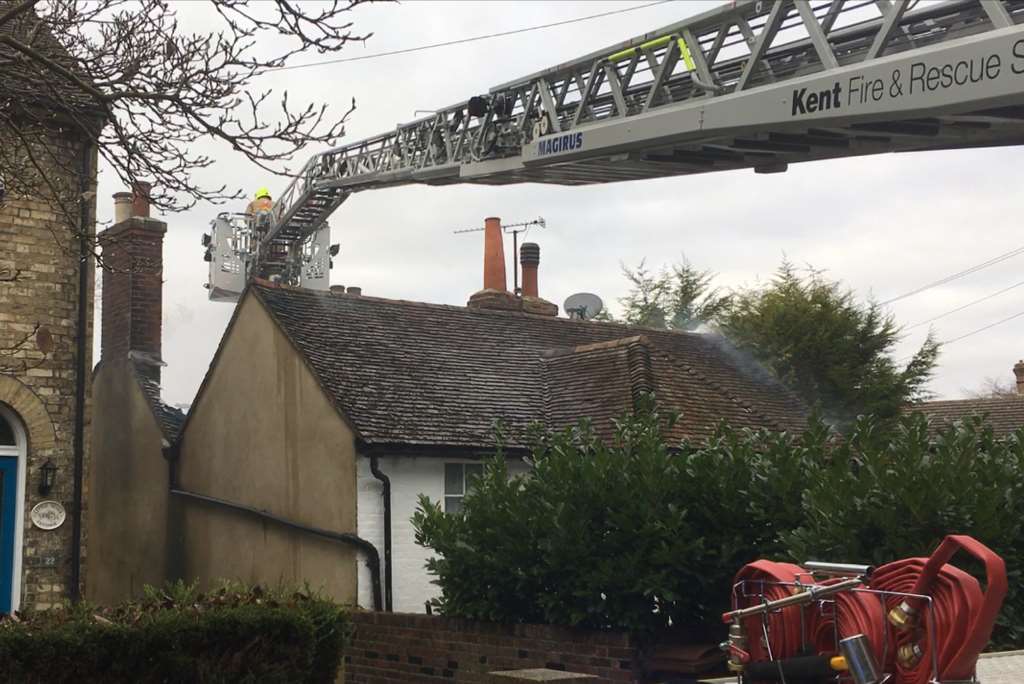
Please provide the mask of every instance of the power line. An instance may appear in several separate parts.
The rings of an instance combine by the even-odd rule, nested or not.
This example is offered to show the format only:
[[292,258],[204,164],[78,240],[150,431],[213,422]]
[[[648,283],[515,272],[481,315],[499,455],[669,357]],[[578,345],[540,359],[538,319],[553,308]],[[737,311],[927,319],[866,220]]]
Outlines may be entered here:
[[922,326],[963,310],[993,298],[1004,293],[1019,287],[1024,286],[1024,280],[1015,284],[984,296],[971,302],[933,317],[906,327],[905,330],[913,329]]
[[631,12],[667,3],[674,0],[659,0],[645,4],[545,24],[537,25],[495,33],[406,48],[359,56],[332,59],[302,64],[281,66],[268,69],[270,71],[293,70],[342,63],[360,61],[445,47],[540,30]]
[[[1011,321],[1019,318],[1024,317],[1024,310],[1008,317],[981,327],[953,338],[947,340],[943,340],[938,343],[942,347],[957,342]],[[897,359],[895,363],[901,363],[914,357],[914,353]]]
[[1010,321],[1024,316],[1024,310],[1008,317],[959,336],[948,340],[942,341],[940,345],[947,345],[959,341],[990,329]]
[[927,284],[905,293],[887,300],[880,302],[878,306],[884,306],[910,297],[925,291],[948,283],[967,276],[989,267],[1005,261],[1016,256],[1024,254],[1024,246],[1015,249],[992,258],[984,262],[975,265],[964,270]]

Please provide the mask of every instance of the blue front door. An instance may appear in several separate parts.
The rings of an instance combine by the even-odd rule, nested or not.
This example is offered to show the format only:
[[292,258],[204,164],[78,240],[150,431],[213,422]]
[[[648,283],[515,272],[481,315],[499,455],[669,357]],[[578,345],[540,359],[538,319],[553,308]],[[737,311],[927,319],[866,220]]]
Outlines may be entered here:
[[17,458],[7,457],[0,457],[0,613],[11,612],[11,605],[13,582],[17,485]]

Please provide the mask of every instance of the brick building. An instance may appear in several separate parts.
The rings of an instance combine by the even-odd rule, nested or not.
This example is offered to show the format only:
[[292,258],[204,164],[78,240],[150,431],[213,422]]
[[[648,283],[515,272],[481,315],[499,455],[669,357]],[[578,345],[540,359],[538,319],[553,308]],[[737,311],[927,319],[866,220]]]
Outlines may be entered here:
[[[97,156],[88,131],[101,126],[102,118],[88,111],[74,110],[73,99],[61,101],[60,83],[42,93],[40,69],[20,54],[0,44],[0,64],[6,93],[26,93],[0,103],[0,186],[0,542],[0,612],[29,608],[47,608],[65,598],[77,596],[84,578],[81,573],[85,534],[81,524],[84,472],[88,464],[89,394],[93,273],[92,243]],[[31,11],[2,26],[4,34],[31,44],[60,63],[68,58],[51,37],[33,30],[37,21]]]

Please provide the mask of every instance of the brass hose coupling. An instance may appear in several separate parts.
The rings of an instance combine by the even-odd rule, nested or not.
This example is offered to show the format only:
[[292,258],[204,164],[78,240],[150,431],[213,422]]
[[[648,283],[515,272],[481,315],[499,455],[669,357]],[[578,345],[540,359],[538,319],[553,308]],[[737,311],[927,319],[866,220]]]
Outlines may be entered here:
[[897,660],[900,666],[906,669],[912,669],[920,662],[923,656],[923,651],[917,642],[900,645],[897,650]]
[[727,667],[731,672],[740,673],[744,670],[744,667],[750,658],[748,648],[748,641],[745,632],[741,623],[737,621],[730,624],[728,635],[728,640],[721,645],[722,649],[726,651],[729,655],[727,662]]
[[905,601],[903,601],[888,612],[888,621],[899,631],[906,631],[912,628],[916,625],[917,611],[913,608]]

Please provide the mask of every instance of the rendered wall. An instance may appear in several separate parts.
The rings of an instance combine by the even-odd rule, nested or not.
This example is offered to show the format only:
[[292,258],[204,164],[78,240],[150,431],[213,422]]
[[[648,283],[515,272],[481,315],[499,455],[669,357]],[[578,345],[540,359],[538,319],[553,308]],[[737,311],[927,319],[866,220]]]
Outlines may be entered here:
[[[356,532],[354,436],[322,393],[310,371],[256,298],[247,295],[199,396],[183,432],[178,468],[178,485],[183,489],[253,507],[303,524],[338,532]],[[341,602],[353,602],[356,597],[356,564],[365,562],[353,548],[263,522],[240,513],[174,497],[180,520],[176,542],[180,544],[181,576],[209,583],[222,578],[273,584],[308,582]]]
[[[391,480],[392,502],[392,515],[393,609],[398,612],[424,613],[426,601],[438,595],[439,591],[424,567],[433,552],[416,544],[411,519],[417,507],[419,494],[424,494],[436,502],[444,500],[444,464],[480,462],[457,458],[447,459],[440,457],[403,457],[379,457],[379,468]],[[371,475],[369,457],[360,456],[357,462],[358,484],[358,534],[375,545],[384,557],[383,500],[381,494],[381,483]],[[361,565],[359,577],[359,606],[371,607],[369,572]],[[507,466],[511,475],[525,473],[529,468],[520,460],[510,460]]]
[[93,377],[94,414],[92,440],[94,458],[90,475],[91,504],[89,510],[90,547],[87,562],[89,578],[86,595],[91,602],[107,605],[139,596],[144,585],[161,586],[166,578],[167,511],[168,499],[168,464],[162,453],[162,434],[128,360],[102,362]]

